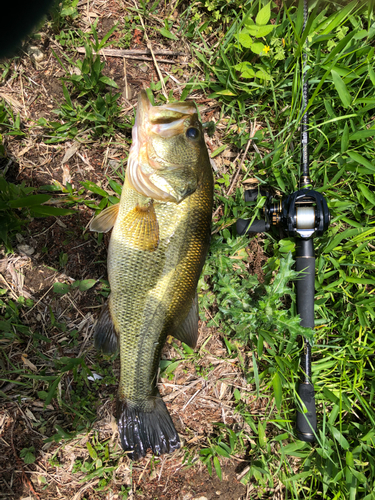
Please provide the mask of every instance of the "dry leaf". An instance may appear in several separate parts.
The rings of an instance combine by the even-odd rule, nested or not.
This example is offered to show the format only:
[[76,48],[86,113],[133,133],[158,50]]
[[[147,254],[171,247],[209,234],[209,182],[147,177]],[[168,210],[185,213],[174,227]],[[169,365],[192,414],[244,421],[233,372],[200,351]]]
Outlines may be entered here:
[[64,155],[64,156],[61,163],[62,163],[62,165],[68,161],[78,150],[80,146],[80,143],[78,142],[74,142],[72,146],[68,148]]
[[65,187],[67,183],[71,184],[72,179],[71,178],[69,166],[67,164],[62,167],[63,173],[63,177],[62,182]]
[[219,399],[222,399],[224,396],[226,392],[227,386],[228,388],[227,384],[223,383],[221,383]]
[[26,408],[25,412],[27,416],[30,420],[34,420],[32,421],[37,422],[37,420],[31,411],[27,408]]
[[255,178],[250,178],[245,180],[244,179],[243,184],[259,184],[259,180]]
[[38,370],[36,366],[28,359],[27,358],[27,354],[23,353],[21,356],[21,358],[24,364],[32,370],[32,371],[37,372],[38,372]]

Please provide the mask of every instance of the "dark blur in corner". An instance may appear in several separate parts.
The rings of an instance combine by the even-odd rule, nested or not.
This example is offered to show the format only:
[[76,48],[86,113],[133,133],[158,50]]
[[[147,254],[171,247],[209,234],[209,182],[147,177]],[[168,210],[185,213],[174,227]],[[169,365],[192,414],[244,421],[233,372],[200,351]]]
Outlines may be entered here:
[[0,37],[0,58],[13,56],[21,44],[22,40],[35,28],[44,15],[46,15],[53,4],[55,0],[9,0],[7,1],[2,1],[0,5],[0,16],[1,20]]

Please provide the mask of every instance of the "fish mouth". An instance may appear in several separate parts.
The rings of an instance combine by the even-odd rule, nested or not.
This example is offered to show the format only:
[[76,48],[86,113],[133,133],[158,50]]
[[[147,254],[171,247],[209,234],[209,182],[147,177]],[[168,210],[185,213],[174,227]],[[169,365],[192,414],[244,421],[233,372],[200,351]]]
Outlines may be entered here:
[[186,126],[186,120],[193,121],[198,121],[196,106],[193,102],[180,102],[156,106],[152,106],[147,95],[146,91],[142,90],[139,95],[138,100],[135,124],[132,130],[132,145],[129,153],[127,175],[127,179],[131,187],[144,196],[157,200],[164,201],[179,202],[191,193],[191,189],[185,189],[183,193],[177,191],[158,173],[162,170],[174,170],[182,167],[180,165],[170,163],[152,153],[149,139],[152,134],[167,138],[183,133]]

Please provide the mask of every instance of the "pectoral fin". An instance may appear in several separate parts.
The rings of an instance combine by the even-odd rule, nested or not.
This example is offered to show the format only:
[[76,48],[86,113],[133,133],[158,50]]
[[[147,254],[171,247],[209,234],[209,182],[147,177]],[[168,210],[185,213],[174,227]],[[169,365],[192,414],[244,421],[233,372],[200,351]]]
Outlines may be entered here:
[[119,211],[119,203],[108,207],[100,212],[100,214],[94,218],[90,225],[90,230],[101,233],[105,233],[109,231],[114,225]]
[[154,207],[152,203],[144,206],[137,206],[127,214],[122,224],[122,228],[123,228],[131,245],[140,250],[147,251],[154,251],[158,247],[159,239],[159,227]]
[[183,322],[179,327],[173,334],[173,336],[190,347],[195,348],[197,343],[198,337],[198,322],[199,318],[198,305],[198,301],[197,292],[196,292],[191,308],[187,316]]
[[111,316],[109,307],[108,302],[104,304],[102,309],[97,322],[94,328],[94,344],[96,349],[101,351],[107,354],[112,354],[116,352],[118,348],[118,335],[115,329]]

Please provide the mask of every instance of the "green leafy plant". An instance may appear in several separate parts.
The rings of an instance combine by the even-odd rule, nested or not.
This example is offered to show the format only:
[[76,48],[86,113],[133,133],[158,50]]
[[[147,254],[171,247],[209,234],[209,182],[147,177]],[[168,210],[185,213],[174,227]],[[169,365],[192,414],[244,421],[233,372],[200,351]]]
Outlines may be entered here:
[[[15,115],[10,105],[8,105],[4,99],[0,99],[0,140],[2,139],[1,134],[4,134],[12,136],[24,136],[25,134],[21,129],[21,121],[19,113]],[[4,148],[0,152],[1,155],[4,156]]]
[[[83,59],[74,61],[66,56],[68,63],[76,68],[76,74],[71,74],[59,56],[55,52],[54,54],[60,65],[67,75],[63,79],[63,93],[65,101],[55,112],[61,121],[49,122],[43,118],[39,119],[38,124],[50,130],[50,137],[45,141],[50,144],[64,141],[70,138],[75,138],[83,133],[87,135],[113,137],[117,131],[131,128],[132,124],[122,117],[123,110],[119,103],[120,93],[105,92],[107,86],[118,88],[117,84],[102,72],[106,63],[100,61],[99,51],[108,45],[108,40],[116,29],[116,24],[104,37],[100,42],[94,25],[91,31],[93,40],[87,37],[84,45],[85,49],[85,55]],[[67,89],[71,86],[71,92]]]
[[[249,14],[245,14],[244,21],[245,26],[237,35],[239,44],[245,49],[250,49],[252,53],[260,57],[267,56],[270,50],[270,46],[261,42],[260,39],[263,39],[272,33],[276,26],[271,24],[268,24],[271,16],[271,1],[259,10],[254,23]],[[271,76],[268,72],[266,68],[261,62],[253,64],[246,60],[241,61],[232,68],[241,72],[241,78],[258,78],[261,80],[270,80]]]
[[[375,479],[372,469],[373,453],[369,446],[375,415],[371,405],[374,379],[370,351],[374,341],[372,324],[374,319],[373,280],[374,266],[372,259],[374,235],[374,163],[375,159],[373,109],[374,15],[370,7],[352,2],[337,10],[330,4],[321,4],[311,13],[304,33],[302,6],[279,9],[274,15],[273,28],[265,37],[264,43],[271,48],[267,55],[257,56],[249,45],[257,42],[257,25],[262,26],[258,14],[266,8],[265,3],[253,2],[241,19],[235,18],[216,50],[206,45],[193,45],[197,57],[206,69],[206,85],[212,92],[211,97],[220,100],[227,115],[224,120],[227,143],[243,149],[249,138],[249,127],[243,116],[266,124],[256,139],[257,150],[248,155],[241,171],[243,181],[256,177],[260,183],[281,194],[293,192],[298,186],[300,149],[299,128],[301,117],[301,56],[307,54],[306,78],[310,81],[310,117],[311,173],[315,189],[324,193],[332,215],[330,230],[314,242],[317,255],[315,315],[316,332],[302,332],[295,316],[294,293],[288,281],[294,279],[288,252],[294,252],[294,242],[288,238],[276,241],[269,235],[262,246],[269,259],[264,269],[264,285],[248,272],[247,240],[236,239],[227,227],[240,217],[256,218],[262,200],[245,207],[240,189],[230,198],[225,196],[232,173],[230,168],[216,180],[215,189],[223,214],[216,222],[213,242],[202,280],[201,307],[210,309],[210,326],[219,326],[230,355],[237,356],[248,381],[258,396],[267,398],[268,403],[262,417],[251,411],[251,405],[244,402],[245,394],[235,393],[237,410],[251,430],[243,432],[243,440],[251,440],[248,447],[249,469],[242,478],[243,483],[256,480],[264,490],[274,486],[276,478],[282,482],[291,498],[312,498],[311,491],[322,491],[323,498],[372,498]],[[315,446],[293,441],[296,400],[295,384],[299,376],[299,336],[307,333],[314,344],[312,366],[318,412],[318,440]],[[270,77],[266,84],[256,75],[237,75],[242,63],[263,64]],[[296,459],[299,464],[298,472],[292,473]]]
[[25,464],[30,464],[34,463],[36,459],[34,454],[35,452],[35,448],[32,446],[28,448],[23,448],[20,452],[20,458],[23,458]]
[[8,182],[0,175],[0,238],[8,252],[12,252],[12,240],[15,234],[20,231],[31,217],[60,216],[73,214],[75,210],[60,208],[46,204],[53,196],[45,194],[32,194],[36,188],[26,187],[24,183],[17,185]]
[[52,20],[52,24],[53,30],[57,33],[66,25],[67,25],[69,21],[77,18],[79,14],[77,7],[79,0],[63,0],[62,2],[58,1],[54,3],[52,8],[50,12]]
[[53,287],[54,292],[61,295],[68,293],[72,290],[77,289],[82,292],[86,291],[93,287],[97,282],[96,280],[92,279],[87,279],[82,281],[78,280],[74,281],[71,285],[69,285],[65,283],[56,282]]

